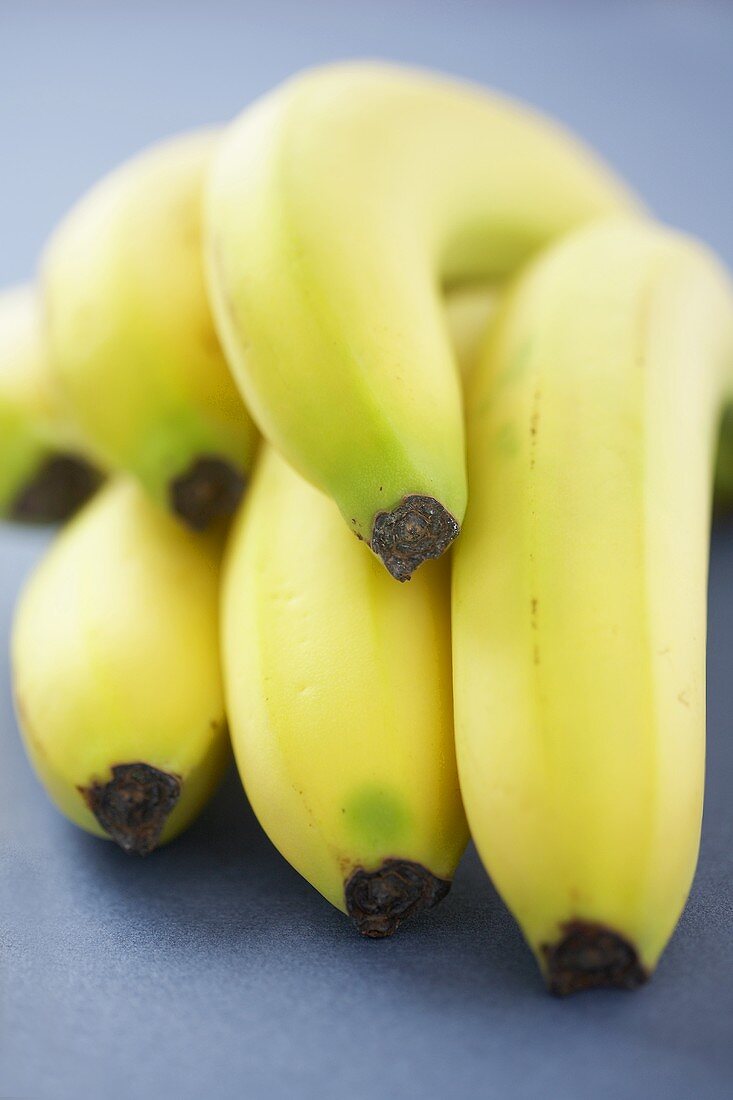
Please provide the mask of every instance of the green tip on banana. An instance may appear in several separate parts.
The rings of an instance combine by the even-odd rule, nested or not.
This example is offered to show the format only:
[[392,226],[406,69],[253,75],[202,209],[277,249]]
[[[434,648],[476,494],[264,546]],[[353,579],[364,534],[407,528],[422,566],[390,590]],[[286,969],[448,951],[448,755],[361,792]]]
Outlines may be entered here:
[[503,279],[551,239],[596,216],[637,206],[627,189],[577,141],[541,116],[473,86],[421,72],[375,64],[341,64],[302,73],[247,109],[225,132],[213,160],[206,191],[205,240],[210,295],[218,331],[237,382],[263,433],[304,477],[335,500],[348,526],[375,551],[394,578],[406,581],[423,562],[443,554],[458,536],[467,500],[461,386],[441,307],[444,288],[464,283]]
[[65,521],[99,488],[103,477],[78,437],[56,390],[49,367],[36,292],[32,286],[19,286],[0,292],[0,517],[22,523],[53,523]]

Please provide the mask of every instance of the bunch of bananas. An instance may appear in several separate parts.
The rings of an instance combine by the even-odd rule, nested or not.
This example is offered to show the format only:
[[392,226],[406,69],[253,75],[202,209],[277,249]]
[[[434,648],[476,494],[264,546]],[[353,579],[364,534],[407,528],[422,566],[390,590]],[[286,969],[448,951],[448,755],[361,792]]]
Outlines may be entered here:
[[[312,70],[275,89],[224,130],[190,134],[144,153],[103,180],[63,222],[43,256],[38,288],[8,292],[0,306],[0,508],[8,518],[63,518],[109,475],[51,549],[20,599],[12,647],[17,711],[30,758],[54,802],[78,826],[144,855],[190,824],[227,766],[230,737],[247,794],[265,831],[297,870],[366,935],[381,938],[446,895],[470,830],[489,873],[523,930],[551,990],[559,995],[599,986],[636,987],[652,972],[685,903],[697,856],[703,791],[706,568],[716,439],[733,381],[733,289],[706,248],[654,222],[627,189],[578,142],[545,119],[478,88],[398,67],[352,64]],[[730,431],[718,451],[720,497],[725,499],[733,446]]]

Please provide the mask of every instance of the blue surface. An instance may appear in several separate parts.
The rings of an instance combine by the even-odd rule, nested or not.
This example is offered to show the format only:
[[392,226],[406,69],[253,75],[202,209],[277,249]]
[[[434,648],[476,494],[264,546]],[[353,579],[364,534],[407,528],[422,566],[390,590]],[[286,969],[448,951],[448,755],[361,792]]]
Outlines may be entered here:
[[[507,1100],[555,1098],[729,1098],[733,1093],[733,730],[733,533],[733,526],[716,532],[712,557],[709,683],[709,782],[700,868],[689,906],[652,984],[635,995],[599,993],[560,1003],[546,997],[519,934],[470,853],[444,906],[385,943],[366,943],[273,852],[247,810],[234,776],[186,837],[146,861],[135,861],[68,826],[47,803],[25,763],[12,716],[7,668],[0,670],[0,1096],[34,1100],[235,1097],[481,1096]],[[47,232],[87,185],[146,142],[188,126],[229,117],[257,94],[302,65],[344,56],[378,55],[440,67],[518,94],[571,124],[617,165],[664,219],[702,235],[733,264],[733,5],[726,3],[483,3],[309,2],[295,3],[45,3],[0,1],[0,284],[29,276]],[[42,551],[46,535],[0,529],[0,632],[7,638],[16,589]]]

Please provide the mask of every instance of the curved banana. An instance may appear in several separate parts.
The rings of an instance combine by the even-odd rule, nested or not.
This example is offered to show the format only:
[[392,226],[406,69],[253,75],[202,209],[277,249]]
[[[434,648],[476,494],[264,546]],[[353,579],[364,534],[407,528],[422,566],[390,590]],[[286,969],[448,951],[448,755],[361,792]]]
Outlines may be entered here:
[[195,536],[157,508],[131,479],[112,482],[89,504],[62,534],[32,578],[20,601],[13,633],[12,652],[16,708],[28,755],[52,800],[69,819],[95,835],[111,837],[126,851],[144,855],[181,832],[200,810],[218,782],[229,757],[219,660],[218,616],[220,536]]
[[705,249],[668,229],[629,220],[610,220],[577,232],[548,252],[521,280],[501,310],[467,398],[470,502],[463,535],[454,555],[453,622],[457,748],[462,791],[473,836],[492,879],[520,923],[553,992],[563,994],[596,986],[635,987],[651,973],[676,924],[691,883],[698,851],[704,771],[706,592],[709,514],[715,437],[722,400],[733,391],[733,291],[725,273]]
[[595,216],[634,205],[629,193],[582,146],[546,120],[506,100],[453,81],[384,65],[348,64],[317,69],[293,79],[245,112],[223,137],[209,176],[205,237],[210,290],[218,329],[239,385],[261,429],[304,476],[335,499],[352,531],[371,545],[394,577],[405,581],[422,561],[440,555],[457,535],[467,500],[460,387],[441,309],[441,286],[503,277],[546,241]]
[[99,486],[101,479],[63,410],[54,389],[43,341],[35,288],[23,285],[0,291],[0,517],[26,522],[56,522],[68,518]]
[[408,592],[394,586],[375,560],[364,554],[348,532],[332,502],[300,478],[272,449],[266,448],[226,552],[223,598],[223,656],[227,704],[236,758],[250,802],[268,835],[293,866],[368,937],[388,936],[406,919],[444,897],[467,838],[459,793],[453,743],[447,572],[443,563],[431,565]]
[[203,181],[218,138],[215,131],[200,131],[154,146],[112,173],[87,194],[57,230],[44,255],[42,270],[52,366],[80,427],[112,468],[133,472],[153,498],[198,530],[235,509],[254,454],[256,432],[232,380],[215,333],[205,291],[201,245],[201,201]]

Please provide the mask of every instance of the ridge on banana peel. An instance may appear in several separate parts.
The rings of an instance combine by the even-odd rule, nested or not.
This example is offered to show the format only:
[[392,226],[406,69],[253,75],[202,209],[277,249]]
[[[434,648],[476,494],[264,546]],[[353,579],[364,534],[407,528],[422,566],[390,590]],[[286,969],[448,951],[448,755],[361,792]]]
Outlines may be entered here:
[[73,822],[94,835],[114,839],[127,852],[144,855],[176,836],[192,821],[216,787],[229,758],[218,650],[218,611],[221,532],[196,535],[159,510],[130,478],[111,481],[62,533],[28,583],[17,610],[12,639],[13,680],[17,714],[26,749],[37,774],[56,806]]
[[333,502],[303,480],[270,447],[265,447],[227,548],[222,599],[222,646],[227,707],[236,759],[250,803],[271,840],[298,871],[336,907],[350,915],[360,933],[373,938],[390,935],[407,919],[444,898],[468,836],[458,788],[453,742],[447,562],[430,563],[408,590],[395,586],[376,561],[363,553],[344,525]]
[[84,196],[53,235],[41,263],[52,367],[81,429],[112,469],[133,473],[153,498],[197,530],[234,511],[254,456],[257,434],[229,372],[213,326],[205,288],[201,239],[201,201],[204,178],[218,139],[216,130],[195,131],[153,146],[113,171]]
[[19,285],[0,291],[0,518],[31,523],[51,523],[66,520],[98,487],[102,479],[85,446],[78,437],[53,385],[42,335],[36,289],[29,285]]
[[453,562],[453,628],[456,735],[461,788],[473,837],[492,880],[519,922],[552,991],[560,995],[600,986],[635,988],[651,974],[684,906],[697,860],[704,780],[706,595],[709,518],[715,437],[722,403],[733,394],[733,290],[728,276],[706,249],[676,232],[641,221],[612,219],[569,235],[526,271],[503,303],[467,395],[470,507]]
[[300,74],[249,108],[222,136],[207,186],[205,232],[209,286],[217,327],[235,376],[259,427],[303,476],[334,498],[353,533],[370,544],[394,577],[404,582],[423,561],[443,553],[458,534],[467,501],[461,390],[442,315],[441,290],[456,283],[502,279],[520,266],[534,251],[578,224],[614,210],[635,210],[636,202],[625,188],[585,147],[548,120],[508,100],[454,80],[388,65],[355,63],[329,66]]

